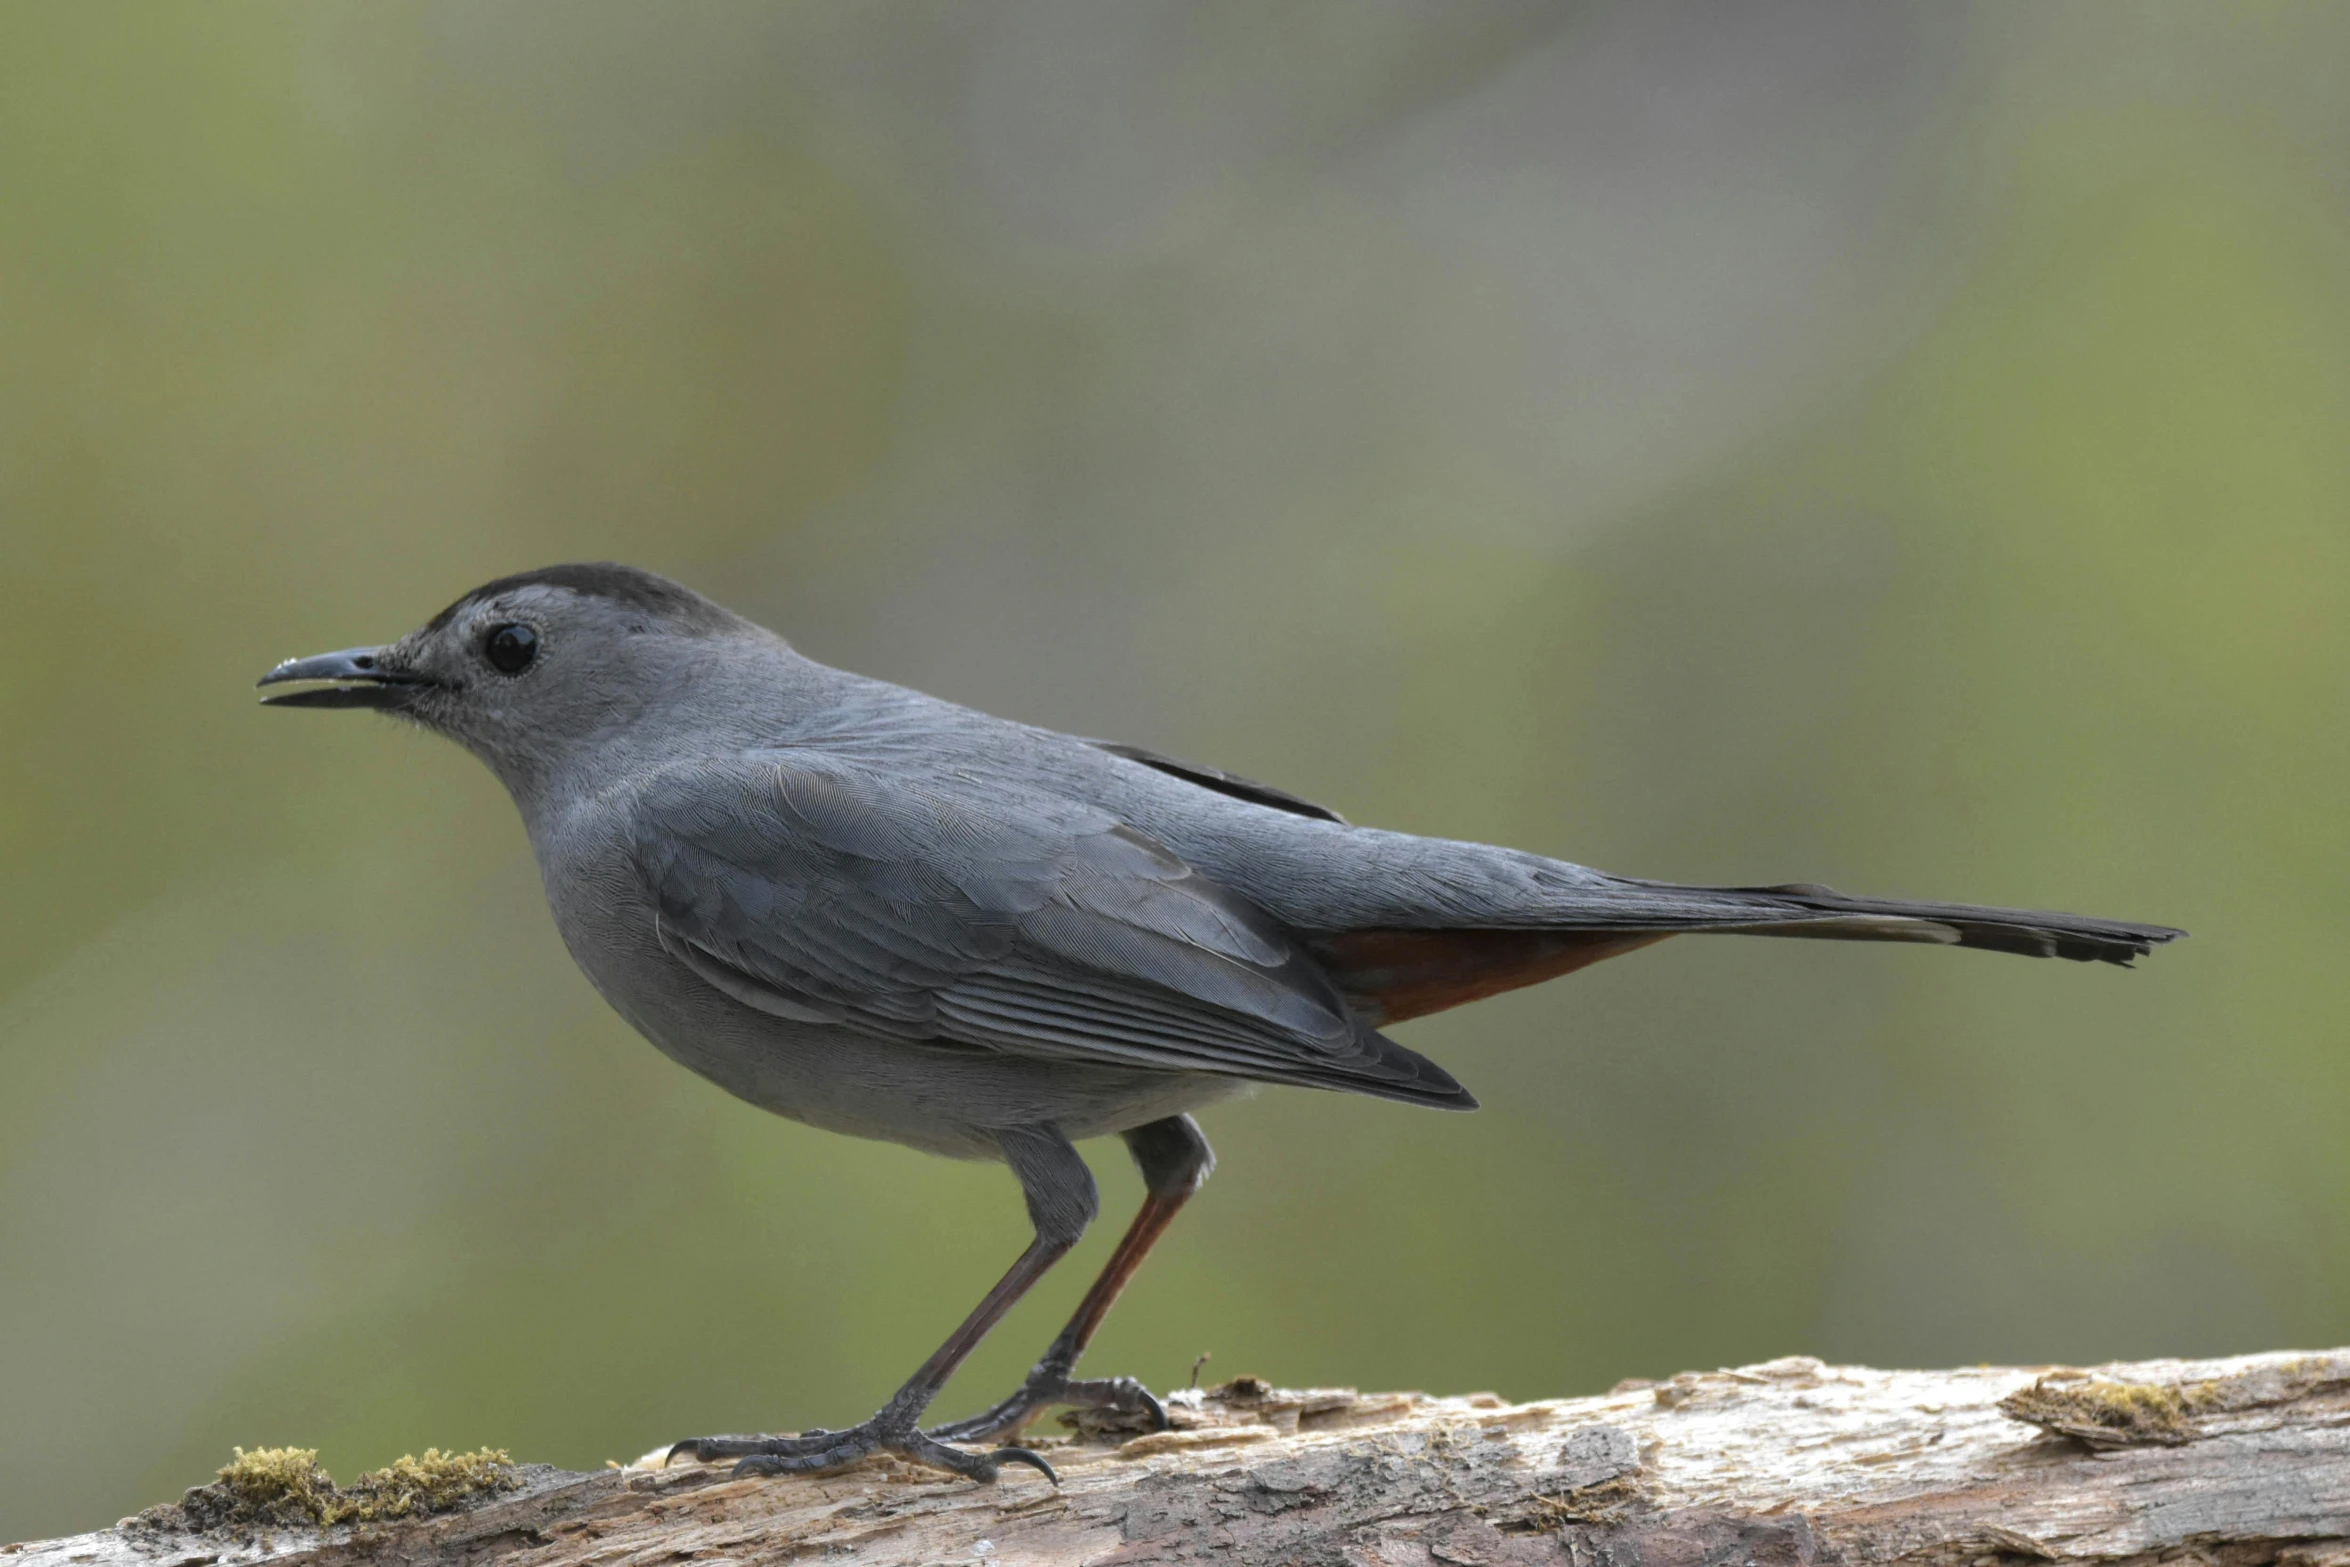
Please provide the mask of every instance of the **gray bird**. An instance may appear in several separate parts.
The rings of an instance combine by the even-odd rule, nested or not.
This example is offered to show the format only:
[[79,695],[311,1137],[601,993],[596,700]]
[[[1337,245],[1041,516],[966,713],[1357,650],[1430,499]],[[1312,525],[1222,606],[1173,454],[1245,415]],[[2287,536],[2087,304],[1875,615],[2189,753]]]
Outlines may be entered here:
[[[829,1468],[881,1450],[987,1482],[1005,1460],[1053,1471],[1013,1440],[1052,1404],[1117,1408],[1165,1425],[1161,1405],[1135,1380],[1073,1377],[1087,1344],[1147,1251],[1214,1164],[1191,1111],[1259,1083],[1305,1085],[1460,1111],[1476,1102],[1446,1071],[1379,1030],[1688,932],[1925,942],[2125,964],[2181,931],[2059,913],[1849,897],[1816,885],[1698,888],[1620,877],[1515,850],[1369,829],[1266,784],[1139,749],[1014,723],[808,660],[777,636],[672,581],[625,566],[583,563],[508,576],[475,589],[396,642],[281,663],[260,683],[313,682],[272,705],[375,709],[450,737],[488,764],[519,807],[563,941],[603,998],[658,1049],[742,1099],[812,1126],[1010,1166],[1024,1193],[1036,1238],[969,1316],[872,1419],[850,1430],[690,1439],[673,1448],[761,1475]],[[925,1431],[919,1421],[942,1385],[1002,1315],[1078,1240],[1098,1211],[1095,1184],[1073,1144],[1110,1133],[1123,1137],[1146,1183],[1143,1207],[1074,1316],[1014,1394],[981,1415]]]

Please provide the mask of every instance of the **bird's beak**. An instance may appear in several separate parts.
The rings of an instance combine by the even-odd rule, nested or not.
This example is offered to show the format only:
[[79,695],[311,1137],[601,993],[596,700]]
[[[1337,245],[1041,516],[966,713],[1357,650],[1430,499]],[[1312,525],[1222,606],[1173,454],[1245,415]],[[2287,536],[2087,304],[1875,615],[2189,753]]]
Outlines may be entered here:
[[384,666],[382,648],[363,647],[284,661],[256,682],[262,687],[289,682],[332,682],[307,689],[280,693],[262,698],[264,705],[298,707],[391,709],[402,706],[431,681],[412,672]]

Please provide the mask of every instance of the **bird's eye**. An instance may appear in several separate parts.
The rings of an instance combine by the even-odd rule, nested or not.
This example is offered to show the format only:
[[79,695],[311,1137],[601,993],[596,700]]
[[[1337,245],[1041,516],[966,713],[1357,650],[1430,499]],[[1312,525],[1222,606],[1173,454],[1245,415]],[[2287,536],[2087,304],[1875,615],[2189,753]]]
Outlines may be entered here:
[[484,644],[484,656],[495,669],[507,675],[518,675],[532,663],[538,650],[538,636],[531,627],[516,622],[498,625],[490,632]]

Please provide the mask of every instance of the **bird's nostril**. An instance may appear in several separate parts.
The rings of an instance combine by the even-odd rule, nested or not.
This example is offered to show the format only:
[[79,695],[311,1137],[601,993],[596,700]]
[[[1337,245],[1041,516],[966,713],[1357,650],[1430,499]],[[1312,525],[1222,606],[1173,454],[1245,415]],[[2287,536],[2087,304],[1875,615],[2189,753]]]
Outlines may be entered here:
[[361,655],[354,660],[355,667],[365,670],[370,670],[375,667],[376,661],[372,655]]

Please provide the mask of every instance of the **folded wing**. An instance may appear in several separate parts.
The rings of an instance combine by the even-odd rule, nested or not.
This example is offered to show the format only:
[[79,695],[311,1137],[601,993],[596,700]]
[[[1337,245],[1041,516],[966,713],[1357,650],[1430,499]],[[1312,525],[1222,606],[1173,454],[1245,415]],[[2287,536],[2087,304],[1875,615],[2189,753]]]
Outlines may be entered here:
[[797,1021],[1032,1056],[1327,1087],[1423,1104],[1467,1108],[1474,1102],[1443,1070],[1364,1024],[1316,961],[1274,918],[1104,810],[1050,794],[955,778],[886,779],[839,755],[772,751],[682,770],[658,780],[638,799],[633,856],[656,905],[663,945],[706,983],[744,1005]]

